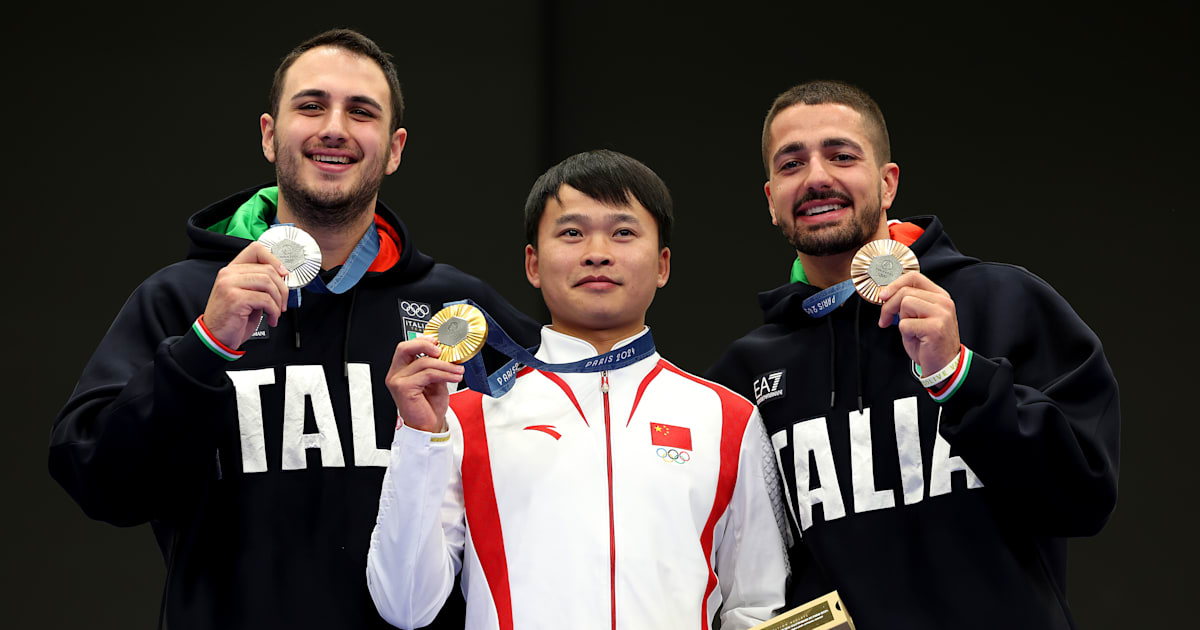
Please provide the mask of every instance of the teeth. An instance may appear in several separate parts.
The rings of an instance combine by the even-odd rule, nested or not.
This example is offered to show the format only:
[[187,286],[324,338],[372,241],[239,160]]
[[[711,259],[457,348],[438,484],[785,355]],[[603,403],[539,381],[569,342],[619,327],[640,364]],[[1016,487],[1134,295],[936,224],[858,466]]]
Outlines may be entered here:
[[350,161],[348,157],[342,156],[315,155],[311,158],[317,161],[322,162],[348,164]]
[[839,204],[828,204],[810,208],[803,212],[803,216],[811,216],[835,210],[843,207]]

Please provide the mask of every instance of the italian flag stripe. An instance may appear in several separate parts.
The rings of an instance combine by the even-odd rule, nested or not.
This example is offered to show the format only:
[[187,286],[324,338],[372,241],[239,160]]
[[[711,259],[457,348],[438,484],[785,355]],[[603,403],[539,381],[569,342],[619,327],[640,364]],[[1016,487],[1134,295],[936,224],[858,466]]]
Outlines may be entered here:
[[203,314],[194,323],[192,328],[203,343],[211,350],[219,356],[228,361],[232,361],[236,360],[245,354],[245,352],[231,349],[224,345],[212,335],[203,322]]
[[927,389],[935,401],[935,402],[942,403],[950,399],[953,394],[958,390],[966,379],[970,366],[973,355],[972,351],[964,345],[962,347],[959,367],[955,374],[948,380],[948,384],[938,392],[931,389]]

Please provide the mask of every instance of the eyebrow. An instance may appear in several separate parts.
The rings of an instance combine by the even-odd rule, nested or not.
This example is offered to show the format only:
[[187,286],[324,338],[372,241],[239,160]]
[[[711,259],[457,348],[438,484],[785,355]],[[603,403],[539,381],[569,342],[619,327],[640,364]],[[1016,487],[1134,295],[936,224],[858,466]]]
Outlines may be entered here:
[[[604,215],[603,220],[613,223],[639,223],[637,216],[631,213],[616,212]],[[562,215],[555,220],[555,225],[561,225],[569,223],[589,223],[589,219],[586,215],[579,213],[571,213]]]
[[[842,137],[825,138],[821,143],[822,148],[829,148],[848,147],[861,153],[865,152],[860,144],[848,138]],[[806,149],[806,145],[801,142],[793,142],[781,147],[776,152],[773,157],[777,159],[781,155],[792,153],[801,152]]]
[[[313,97],[328,100],[330,96],[327,91],[313,88],[302,90],[294,95],[290,100]],[[383,112],[383,107],[375,100],[367,96],[355,95],[348,98],[351,103],[365,104],[373,107]]]

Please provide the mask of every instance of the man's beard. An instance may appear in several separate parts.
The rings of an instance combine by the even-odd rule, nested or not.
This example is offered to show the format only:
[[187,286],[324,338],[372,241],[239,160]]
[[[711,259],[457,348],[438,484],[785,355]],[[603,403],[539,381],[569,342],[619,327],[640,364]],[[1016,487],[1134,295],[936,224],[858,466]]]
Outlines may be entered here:
[[362,178],[348,191],[307,189],[301,184],[299,175],[300,161],[309,159],[300,154],[289,151],[280,152],[276,143],[276,153],[279,157],[276,166],[276,175],[281,197],[287,200],[289,210],[294,214],[299,223],[316,228],[336,230],[352,224],[365,213],[372,210],[372,203],[378,193],[384,174],[384,167],[390,155],[390,146],[385,154],[377,171],[364,171]]
[[[823,225],[811,227],[797,221],[793,210],[790,216],[790,222],[782,226],[784,235],[793,248],[806,255],[817,257],[834,255],[858,249],[872,238],[878,228],[881,212],[881,201],[878,198],[862,206],[856,205],[852,208],[853,214],[849,223]],[[819,192],[810,192],[796,202],[795,207],[812,200],[823,199],[835,199],[851,204],[850,196],[840,191]]]

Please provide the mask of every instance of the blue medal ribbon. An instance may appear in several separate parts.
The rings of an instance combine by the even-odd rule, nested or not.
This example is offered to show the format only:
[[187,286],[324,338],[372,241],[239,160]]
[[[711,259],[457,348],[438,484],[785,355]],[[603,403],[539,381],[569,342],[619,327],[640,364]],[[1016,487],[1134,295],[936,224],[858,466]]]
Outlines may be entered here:
[[481,353],[475,356],[463,364],[465,369],[464,381],[470,389],[498,399],[509,391],[515,382],[517,373],[525,366],[540,370],[561,373],[590,373],[619,369],[637,362],[653,354],[656,348],[649,330],[629,344],[597,356],[569,363],[555,364],[546,363],[536,358],[526,349],[517,344],[486,311],[469,299],[444,303],[444,307],[465,303],[479,309],[488,325],[486,344],[512,359],[498,370],[487,376]]
[[819,318],[829,314],[843,304],[855,291],[852,280],[847,280],[822,290],[802,301],[802,309],[813,318]]
[[[802,308],[807,314],[814,318],[824,317],[842,305],[855,291],[853,280],[847,280],[822,290],[802,301]],[[893,317],[892,325],[898,324],[900,319],[898,315]]]
[[[342,294],[355,286],[361,279],[375,259],[380,249],[380,239],[376,226],[372,223],[332,280],[327,285],[318,274],[305,288],[317,293]],[[289,293],[288,308],[299,307],[301,302],[301,289],[292,289]],[[291,223],[280,223],[276,221],[273,225],[295,225]]]

